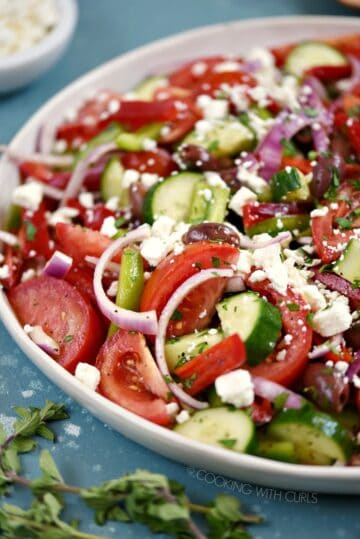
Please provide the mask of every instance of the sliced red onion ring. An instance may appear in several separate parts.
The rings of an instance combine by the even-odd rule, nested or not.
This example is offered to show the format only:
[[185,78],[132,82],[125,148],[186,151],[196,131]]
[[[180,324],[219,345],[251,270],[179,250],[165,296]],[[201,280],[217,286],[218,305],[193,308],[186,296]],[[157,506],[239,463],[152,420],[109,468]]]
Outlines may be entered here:
[[75,197],[78,193],[84,180],[89,167],[93,164],[97,162],[101,157],[110,152],[117,149],[115,143],[107,143],[98,146],[91,151],[86,157],[78,162],[68,183],[64,191],[61,205],[64,205],[66,199]]
[[64,253],[60,251],[55,251],[52,256],[48,261],[43,269],[42,274],[45,275],[54,277],[60,279],[64,278],[67,273],[70,269],[73,263],[73,259]]
[[268,239],[261,240],[251,239],[244,235],[239,232],[240,240],[240,247],[245,249],[249,249],[253,250],[268,247],[275,244],[281,243],[284,241],[291,240],[292,236],[289,231],[284,231],[276,236]]
[[313,351],[308,354],[309,359],[315,359],[319,358],[323,356],[327,353],[338,347],[342,344],[343,338],[342,334],[338,334],[333,337],[332,338],[321,345],[317,346],[313,349]]
[[125,236],[117,239],[107,248],[101,256],[96,266],[93,280],[96,299],[101,312],[116,325],[124,329],[136,331],[150,335],[156,335],[158,328],[157,316],[155,310],[143,312],[140,313],[125,309],[118,306],[108,298],[103,288],[102,279],[105,269],[108,263],[115,254],[117,252],[131,243],[138,242],[150,237],[151,231],[149,225],[142,225],[142,226],[130,232]]
[[17,236],[13,234],[3,230],[0,230],[0,242],[2,242],[6,244],[11,246],[15,246],[18,244],[18,240]]
[[282,111],[277,118],[273,126],[261,142],[256,151],[256,155],[263,164],[260,175],[266,180],[270,180],[275,173],[279,170],[281,163],[283,148],[281,141],[284,139],[290,139],[299,131],[305,127],[313,123],[314,119],[307,116],[301,113],[297,115],[286,111]]
[[[193,289],[203,283],[215,277],[223,277],[231,278],[235,273],[229,269],[207,269],[199,272],[187,279],[173,294],[168,301],[161,314],[159,320],[159,325],[155,343],[156,360],[160,371],[165,378],[172,379],[167,364],[165,354],[165,343],[167,327],[174,312],[178,306],[188,294]],[[208,407],[208,403],[197,400],[186,393],[179,385],[172,381],[168,384],[170,389],[175,396],[185,404],[196,409],[203,409]]]
[[57,123],[49,121],[39,127],[36,143],[36,149],[39,153],[46,154],[50,154],[52,151],[57,129]]
[[229,279],[225,290],[228,293],[234,293],[244,291],[246,288],[244,280],[240,275],[235,275]]
[[319,152],[326,152],[329,147],[329,142],[328,129],[331,127],[333,118],[331,112],[326,109],[322,102],[326,97],[325,89],[317,78],[310,76],[305,79],[303,88],[305,87],[311,90],[302,96],[306,98],[305,106],[312,108],[318,113],[317,117],[313,118],[311,125],[315,150]]
[[287,408],[291,408],[298,409],[302,407],[304,403],[303,397],[297,394],[285,387],[281,385],[261,377],[256,376],[251,378],[254,386],[254,391],[256,395],[260,397],[268,400],[272,402],[280,395],[287,393],[288,397],[285,406]]
[[0,145],[0,153],[4,153],[12,162],[19,163],[25,161],[32,161],[39,162],[52,167],[59,167],[59,168],[72,166],[74,162],[73,156],[69,155],[62,155],[44,154],[35,152],[31,154],[24,154],[16,151],[12,149],[6,145]]
[[351,78],[347,79],[347,83],[350,91],[356,84],[360,83],[360,59],[354,56],[349,54],[348,57],[352,67],[352,73]]
[[36,344],[43,350],[51,356],[58,355],[60,351],[59,345],[48,335],[44,331],[42,327],[38,325],[33,327],[25,325],[24,330],[35,344]]
[[36,180],[36,178],[30,177],[29,176],[25,183],[36,183],[41,186],[42,191],[45,196],[49,198],[51,198],[55,200],[61,200],[63,197],[63,190],[57,188],[42,182]]
[[351,363],[346,373],[346,375],[351,383],[352,379],[353,381],[354,376],[359,374],[360,372],[360,351],[358,351],[354,353],[355,361]]
[[[118,274],[120,270],[120,264],[118,264],[114,262],[109,261],[106,265],[105,269]],[[85,262],[86,262],[92,266],[96,266],[98,264],[99,258],[88,255],[84,257]]]

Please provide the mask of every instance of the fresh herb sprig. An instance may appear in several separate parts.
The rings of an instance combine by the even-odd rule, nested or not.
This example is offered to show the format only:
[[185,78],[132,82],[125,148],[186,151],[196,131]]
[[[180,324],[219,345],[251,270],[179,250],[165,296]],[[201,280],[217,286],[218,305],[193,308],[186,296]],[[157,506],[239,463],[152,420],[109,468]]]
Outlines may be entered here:
[[[35,479],[29,479],[21,475],[21,466],[20,455],[35,450],[37,442],[34,438],[39,436],[54,442],[55,436],[49,426],[50,422],[69,418],[64,405],[46,401],[44,408],[14,408],[19,417],[15,422],[13,434],[7,436],[0,423],[0,497],[9,496],[11,487],[15,485],[29,489],[34,497],[28,510],[5,502],[0,508],[0,532],[4,539],[26,538],[45,539],[106,539],[102,536],[90,534],[78,530],[78,521],[66,522],[60,518],[66,503],[64,494],[71,494],[77,496],[89,507],[93,510],[96,523],[102,526],[109,521],[136,522],[143,524],[155,533],[165,533],[178,539],[251,539],[244,525],[261,523],[261,517],[254,515],[247,515],[242,512],[240,502],[235,498],[224,494],[216,497],[210,505],[195,504],[186,496],[183,486],[161,475],[141,470],[89,488],[83,488],[65,483],[50,453],[47,449],[41,451],[39,460],[40,476]],[[194,513],[200,515],[207,523],[208,531],[205,535],[193,520]]]

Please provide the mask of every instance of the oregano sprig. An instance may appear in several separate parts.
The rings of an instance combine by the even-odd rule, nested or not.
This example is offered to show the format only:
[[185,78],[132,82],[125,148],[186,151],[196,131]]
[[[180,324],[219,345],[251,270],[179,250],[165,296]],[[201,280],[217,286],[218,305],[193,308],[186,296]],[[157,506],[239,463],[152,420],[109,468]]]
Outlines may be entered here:
[[[23,538],[48,539],[106,539],[102,536],[88,534],[79,530],[77,521],[67,523],[60,518],[65,505],[64,493],[78,496],[93,511],[96,524],[103,525],[110,521],[137,522],[147,526],[153,533],[165,533],[177,539],[247,539],[251,538],[244,525],[261,522],[261,518],[255,515],[246,515],[241,510],[240,502],[234,497],[222,494],[209,505],[194,504],[186,495],[183,486],[163,475],[141,470],[103,483],[89,488],[83,488],[65,483],[48,449],[41,451],[39,460],[40,476],[35,479],[29,479],[21,475],[20,454],[35,450],[37,443],[34,438],[39,436],[54,442],[54,435],[48,424],[52,421],[66,419],[68,415],[63,405],[47,401],[43,408],[14,408],[19,418],[14,422],[14,433],[7,437],[0,424],[0,496],[7,495],[12,484],[30,489],[33,495],[33,501],[27,510],[14,505],[4,504],[0,509],[0,531],[5,539]],[[208,525],[208,531],[205,535],[192,518],[194,514],[201,515]]]

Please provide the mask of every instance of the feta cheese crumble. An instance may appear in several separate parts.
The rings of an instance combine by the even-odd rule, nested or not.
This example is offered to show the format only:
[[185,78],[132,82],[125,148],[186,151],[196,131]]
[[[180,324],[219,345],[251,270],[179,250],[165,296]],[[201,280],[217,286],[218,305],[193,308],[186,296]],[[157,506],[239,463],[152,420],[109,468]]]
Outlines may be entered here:
[[217,395],[218,395],[223,403],[231,404],[238,408],[250,406],[254,401],[254,386],[252,382],[250,373],[243,369],[239,369],[220,376],[215,380],[215,387]]
[[330,306],[315,313],[312,322],[315,331],[324,337],[330,337],[339,333],[341,333],[349,329],[352,323],[352,318],[347,298],[340,296]]
[[88,388],[94,391],[96,390],[99,384],[101,376],[100,372],[97,368],[92,365],[85,363],[80,362],[77,366],[75,372],[75,378]]
[[257,195],[252,191],[246,187],[241,187],[233,196],[230,201],[229,206],[234,212],[241,216],[243,215],[243,207],[247,204],[257,201]]
[[36,181],[17,186],[13,192],[12,199],[13,204],[17,205],[29,210],[34,211],[38,210],[43,198],[43,189],[40,183]]

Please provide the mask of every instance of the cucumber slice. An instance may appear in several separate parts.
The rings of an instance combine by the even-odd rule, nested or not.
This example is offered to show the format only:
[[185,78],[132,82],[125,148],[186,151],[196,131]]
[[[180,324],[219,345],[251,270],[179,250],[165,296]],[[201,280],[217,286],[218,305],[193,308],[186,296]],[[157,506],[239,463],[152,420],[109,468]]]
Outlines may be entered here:
[[297,215],[288,215],[276,218],[276,217],[265,220],[246,229],[246,234],[251,237],[258,234],[267,233],[274,236],[285,230],[290,230],[288,231],[297,230],[302,231],[308,229],[309,225],[309,216],[301,214]]
[[220,407],[196,412],[188,421],[175,427],[175,431],[184,436],[204,443],[218,447],[231,449],[238,452],[243,453],[253,450],[255,446],[255,425],[247,413],[240,410],[230,410],[226,407]]
[[110,158],[105,167],[101,177],[100,184],[100,192],[102,200],[106,202],[111,198],[116,196],[120,200],[123,196],[123,190],[122,182],[124,169],[118,158],[114,156],[115,157]]
[[[118,290],[116,300],[116,305],[128,310],[137,311],[139,308],[140,300],[144,284],[144,273],[143,260],[138,250],[130,248],[125,248],[122,254],[118,285]],[[109,328],[108,336],[113,335],[118,329],[116,325],[112,323]]]
[[166,215],[178,222],[188,220],[189,214],[194,188],[198,181],[204,177],[200,174],[187,172],[183,172],[169,177],[155,185],[148,191],[144,203],[144,218],[146,222],[152,224],[156,218],[162,215]]
[[225,219],[227,212],[227,208],[230,196],[230,189],[226,187],[220,186],[211,186],[212,195],[212,199],[209,205],[206,217],[206,220],[210,222],[223,223]]
[[293,201],[308,200],[310,193],[306,177],[295,167],[290,167],[290,171],[287,168],[279,172],[272,177],[270,184],[271,187],[273,200],[277,202],[282,201]]
[[144,144],[145,140],[149,139],[154,140],[158,140],[163,124],[159,123],[155,123],[145,126],[133,133],[120,133],[115,141],[118,148],[127,151],[140,151],[144,150]]
[[265,359],[274,348],[279,337],[282,325],[281,315],[278,309],[255,293],[250,291],[241,293],[224,300],[216,306],[225,337],[237,332],[245,344],[247,355],[247,363],[252,366],[259,364]]
[[249,150],[253,148],[255,141],[254,134],[238,120],[223,120],[213,121],[213,127],[204,134],[200,134],[195,130],[190,133],[183,139],[182,144],[194,144],[203,147],[216,157],[229,156],[235,155],[244,150]]
[[297,459],[296,458],[295,447],[293,443],[289,441],[276,441],[268,439],[261,439],[258,444],[256,454],[261,457],[280,461],[292,463],[296,463]]
[[341,66],[349,64],[346,57],[335,48],[327,44],[320,42],[312,42],[305,42],[295,47],[288,56],[285,65],[285,70],[290,73],[296,76],[302,76],[304,72],[314,67],[321,66]]
[[281,412],[270,424],[267,431],[270,436],[279,440],[291,442],[294,444],[296,457],[299,463],[303,464],[322,465],[330,465],[337,461],[345,464],[351,455],[352,447],[352,440],[350,435],[347,430],[343,428],[339,422],[328,414],[318,411],[309,406],[306,406],[299,410],[291,409]]
[[168,79],[164,76],[152,76],[145,79],[140,83],[133,89],[132,93],[134,93],[139,100],[146,101],[152,101],[155,91],[160,88],[168,86]]
[[223,340],[224,337],[222,332],[218,331],[214,334],[207,331],[198,332],[190,334],[168,340],[165,345],[165,354],[168,366],[171,371],[193,358],[207,349]]
[[345,279],[349,281],[354,285],[359,286],[360,276],[360,240],[353,238],[349,242],[345,250],[339,260],[333,268],[333,271]]
[[[199,223],[203,222],[206,218],[210,201],[212,199],[213,195],[212,191],[207,182],[204,178],[200,178],[194,187],[192,199],[190,208],[189,213],[188,221],[193,224]],[[209,198],[205,195],[210,194]]]

